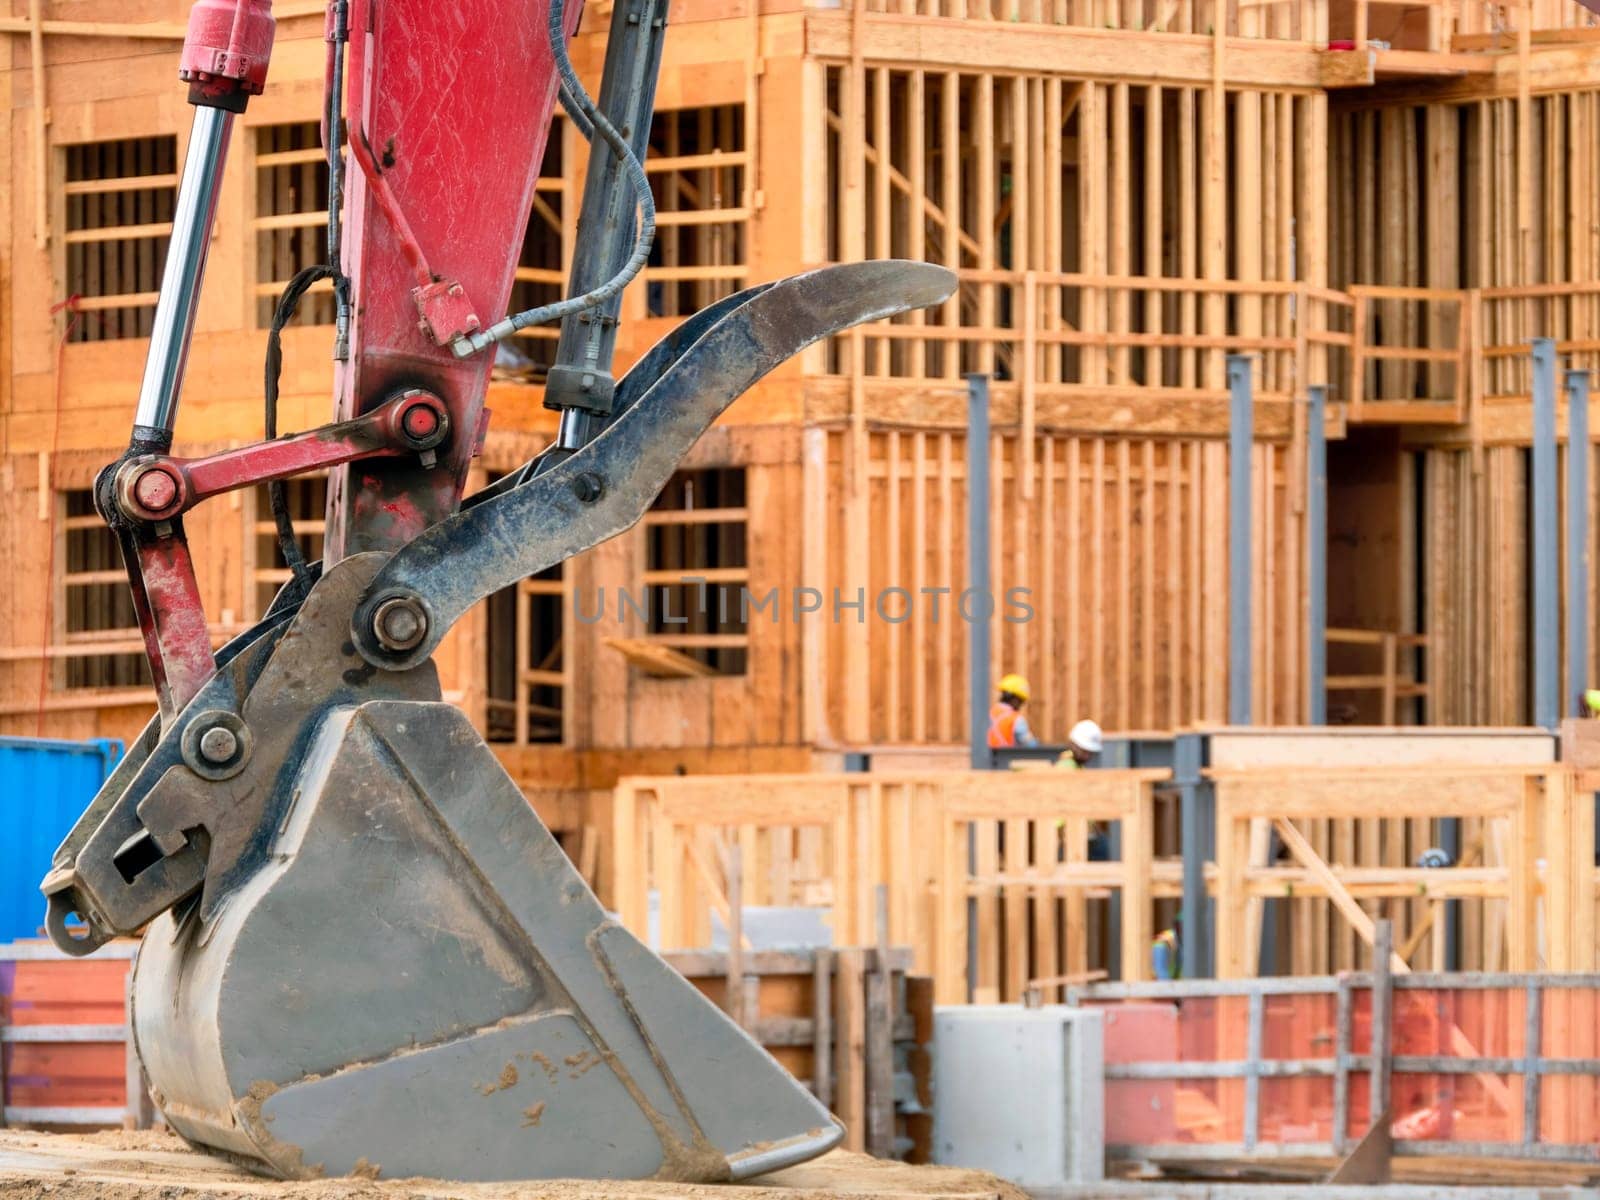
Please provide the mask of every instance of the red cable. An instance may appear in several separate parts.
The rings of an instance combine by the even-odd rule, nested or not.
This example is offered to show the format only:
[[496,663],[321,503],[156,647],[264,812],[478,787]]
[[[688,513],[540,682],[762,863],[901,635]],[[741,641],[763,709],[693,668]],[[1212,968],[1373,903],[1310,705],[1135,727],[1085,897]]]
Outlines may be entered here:
[[[53,494],[47,496],[48,512],[47,536],[48,542],[45,577],[46,595],[41,643],[39,687],[35,736],[43,737],[45,710],[51,664],[49,650],[52,636],[54,591],[54,570],[56,550],[56,507]],[[57,346],[54,381],[54,408],[49,469],[52,474],[58,457],[62,399],[62,377],[65,347],[78,324],[81,315],[79,294],[73,294],[50,308],[51,317],[64,310],[71,313]],[[42,493],[50,487],[51,481],[41,466],[38,485]]]

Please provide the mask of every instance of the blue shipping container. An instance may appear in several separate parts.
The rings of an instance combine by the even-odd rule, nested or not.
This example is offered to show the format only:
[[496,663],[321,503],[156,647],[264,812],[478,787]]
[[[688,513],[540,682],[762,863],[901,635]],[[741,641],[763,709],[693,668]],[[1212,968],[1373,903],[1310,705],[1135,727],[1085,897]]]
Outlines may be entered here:
[[125,748],[119,740],[98,739],[86,742],[0,737],[0,943],[37,936],[44,920],[45,902],[37,887],[48,871],[54,852],[122,756]]

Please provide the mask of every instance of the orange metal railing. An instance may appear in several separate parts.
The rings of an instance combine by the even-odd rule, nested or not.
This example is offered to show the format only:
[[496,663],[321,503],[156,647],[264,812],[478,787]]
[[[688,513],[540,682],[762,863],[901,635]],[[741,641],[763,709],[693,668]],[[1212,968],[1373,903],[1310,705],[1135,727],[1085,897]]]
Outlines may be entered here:
[[1600,975],[1500,974],[1465,973],[1399,976],[1378,972],[1226,982],[1202,980],[1162,984],[1095,984],[1069,989],[1069,1002],[1106,1008],[1106,1123],[1112,1155],[1148,1161],[1241,1158],[1336,1157],[1347,1153],[1386,1109],[1396,1154],[1600,1162]]

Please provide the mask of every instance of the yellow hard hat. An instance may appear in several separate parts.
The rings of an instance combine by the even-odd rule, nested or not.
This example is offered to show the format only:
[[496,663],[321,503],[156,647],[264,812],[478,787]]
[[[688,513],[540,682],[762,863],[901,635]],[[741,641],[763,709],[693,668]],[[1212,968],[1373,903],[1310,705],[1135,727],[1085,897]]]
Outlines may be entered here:
[[1002,677],[997,688],[1000,692],[1013,695],[1024,701],[1030,700],[1030,688],[1027,680],[1019,674],[1009,673]]
[[1592,714],[1600,714],[1600,689],[1587,689],[1584,694],[1584,700],[1587,710]]

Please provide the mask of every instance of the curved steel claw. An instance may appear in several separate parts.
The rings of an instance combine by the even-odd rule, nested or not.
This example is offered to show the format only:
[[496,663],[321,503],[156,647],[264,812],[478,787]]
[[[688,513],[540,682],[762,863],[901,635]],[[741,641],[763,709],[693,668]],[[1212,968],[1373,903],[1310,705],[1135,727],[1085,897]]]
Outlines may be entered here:
[[[735,399],[782,362],[810,344],[852,326],[944,301],[957,284],[949,270],[926,263],[889,260],[824,268],[768,285],[729,309],[668,365],[671,348],[647,358],[662,374],[590,444],[550,470],[435,525],[399,550],[374,579],[352,620],[352,634],[363,659],[387,670],[407,669],[426,661],[451,626],[481,598],[625,531],[641,518],[696,440]],[[421,626],[421,636],[380,638],[375,625],[380,611],[403,614],[408,636]]]

